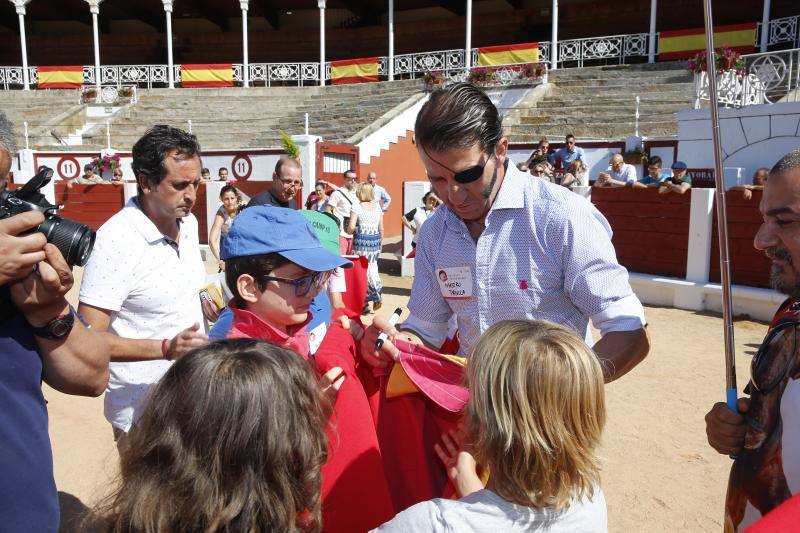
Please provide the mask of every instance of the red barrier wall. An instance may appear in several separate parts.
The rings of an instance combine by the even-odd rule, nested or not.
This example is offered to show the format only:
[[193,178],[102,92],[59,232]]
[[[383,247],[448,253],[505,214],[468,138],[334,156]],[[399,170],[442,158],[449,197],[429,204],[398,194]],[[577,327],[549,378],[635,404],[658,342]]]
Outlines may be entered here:
[[82,185],[76,184],[71,188],[67,188],[65,182],[59,181],[54,184],[55,188],[56,202],[65,206],[59,211],[59,215],[82,223],[96,230],[112,216],[123,208],[124,202],[123,186],[119,185]]
[[[769,288],[770,261],[763,252],[755,249],[753,243],[755,235],[762,222],[758,207],[762,195],[762,191],[755,190],[751,200],[744,200],[741,191],[733,191],[726,193],[726,200],[731,277],[732,283],[742,285]],[[719,245],[717,234],[717,221],[715,209],[714,216],[709,280],[713,282],[720,282]]]
[[630,271],[634,272],[682,278],[686,276],[690,203],[691,192],[683,195],[673,194],[659,195],[656,189],[602,188],[597,188],[592,190],[592,201],[608,220],[613,230],[613,242],[619,262]]

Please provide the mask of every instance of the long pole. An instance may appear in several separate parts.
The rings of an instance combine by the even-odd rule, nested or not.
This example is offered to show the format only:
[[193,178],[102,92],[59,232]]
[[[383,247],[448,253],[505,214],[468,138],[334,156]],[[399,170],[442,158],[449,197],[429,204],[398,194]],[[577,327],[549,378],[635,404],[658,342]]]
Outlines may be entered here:
[[325,4],[324,0],[319,2],[320,20],[320,56],[319,75],[320,87],[325,85],[325,34]]
[[762,19],[760,41],[760,52],[763,53],[767,51],[770,30],[769,26],[770,10],[770,0],[764,0],[763,6]]
[[715,170],[716,200],[716,206],[719,247],[724,331],[724,340],[726,371],[726,398],[728,407],[736,412],[737,391],[735,361],[735,352],[730,273],[730,263],[727,232],[727,223],[723,168],[721,152],[719,120],[717,104],[718,100],[716,80],[716,68],[713,41],[713,26],[711,0],[704,0],[705,31],[709,86],[710,109]]
[[172,34],[172,21],[171,16],[173,9],[172,0],[162,0],[164,4],[165,15],[166,19],[167,41],[168,69],[168,85],[170,89],[174,88],[174,70],[173,57]]
[[394,81],[394,0],[389,0],[388,13],[388,28],[389,40],[388,77],[390,81]]
[[93,25],[94,47],[95,71],[95,78],[98,96],[100,92],[101,82],[100,56],[99,49],[99,40],[98,21],[99,7],[95,4],[91,9]]
[[466,31],[465,54],[465,65],[467,70],[471,69],[472,65],[472,46],[471,42],[472,36],[472,0],[466,0]]
[[649,42],[648,53],[648,63],[655,63],[656,35],[657,4],[657,0],[651,0],[650,17]]
[[20,32],[21,51],[23,71],[23,80],[24,90],[30,90],[30,82],[28,68],[28,64],[26,40],[25,24],[24,17],[26,12],[25,3],[15,3],[16,11],[18,15]]
[[551,44],[550,48],[551,70],[557,70],[558,54],[558,0],[552,0],[552,13]]
[[241,0],[240,4],[242,15],[243,50],[243,73],[242,71],[243,87],[249,87],[249,64],[248,31],[248,0]]

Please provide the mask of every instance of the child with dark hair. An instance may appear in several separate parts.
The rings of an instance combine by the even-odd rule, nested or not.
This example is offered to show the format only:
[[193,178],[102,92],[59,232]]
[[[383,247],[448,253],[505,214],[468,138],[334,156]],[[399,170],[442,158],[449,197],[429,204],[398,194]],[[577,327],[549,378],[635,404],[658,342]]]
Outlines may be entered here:
[[121,447],[120,485],[96,510],[107,532],[205,531],[249,532],[313,532],[321,530],[321,468],[328,456],[324,427],[330,411],[330,402],[322,387],[331,387],[330,381],[319,383],[310,365],[292,351],[273,344],[247,339],[217,342],[194,351],[175,362],[152,392],[139,423]]
[[230,306],[233,316],[228,338],[250,337],[268,341],[292,349],[302,358],[310,361],[320,374],[339,368],[343,377],[327,430],[330,455],[322,470],[322,513],[325,532],[359,532],[375,527],[392,516],[393,510],[382,462],[370,403],[361,379],[355,343],[351,333],[343,328],[335,314],[329,327],[322,323],[309,332],[306,327],[312,318],[309,309],[314,298],[324,287],[334,268],[352,266],[349,261],[327,250],[320,242],[310,222],[299,211],[269,206],[257,206],[246,209],[237,217],[221,247],[221,257],[225,262],[226,281],[234,296]]

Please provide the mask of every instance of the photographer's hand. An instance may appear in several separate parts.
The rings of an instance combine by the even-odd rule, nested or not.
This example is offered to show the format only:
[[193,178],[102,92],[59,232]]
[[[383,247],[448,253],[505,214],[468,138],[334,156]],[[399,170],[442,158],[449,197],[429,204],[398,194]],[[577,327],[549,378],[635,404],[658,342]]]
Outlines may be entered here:
[[72,287],[74,280],[71,270],[56,246],[52,244],[45,244],[43,252],[46,258],[37,264],[38,268],[30,271],[28,275],[11,285],[10,290],[12,300],[16,307],[25,315],[28,322],[36,326],[42,326],[54,317],[64,312],[67,306],[64,296]]
[[30,274],[34,265],[45,260],[45,251],[46,237],[41,233],[37,232],[20,236],[21,233],[34,228],[44,221],[44,215],[36,211],[30,211],[1,220],[0,221],[0,285],[24,278]]

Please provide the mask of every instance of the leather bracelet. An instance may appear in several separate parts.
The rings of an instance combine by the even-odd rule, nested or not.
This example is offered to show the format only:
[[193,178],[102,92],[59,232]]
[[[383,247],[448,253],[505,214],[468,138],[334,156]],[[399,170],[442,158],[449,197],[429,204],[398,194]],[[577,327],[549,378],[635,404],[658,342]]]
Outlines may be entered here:
[[168,356],[167,347],[168,339],[164,338],[162,341],[161,345],[162,357],[166,360],[172,360]]

